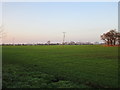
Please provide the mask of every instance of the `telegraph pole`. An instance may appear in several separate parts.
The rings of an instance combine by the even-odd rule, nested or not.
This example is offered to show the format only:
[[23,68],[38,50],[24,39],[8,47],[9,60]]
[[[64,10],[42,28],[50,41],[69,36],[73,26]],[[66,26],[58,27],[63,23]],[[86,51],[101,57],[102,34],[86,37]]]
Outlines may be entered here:
[[66,32],[63,32],[63,46],[65,42],[65,36]]

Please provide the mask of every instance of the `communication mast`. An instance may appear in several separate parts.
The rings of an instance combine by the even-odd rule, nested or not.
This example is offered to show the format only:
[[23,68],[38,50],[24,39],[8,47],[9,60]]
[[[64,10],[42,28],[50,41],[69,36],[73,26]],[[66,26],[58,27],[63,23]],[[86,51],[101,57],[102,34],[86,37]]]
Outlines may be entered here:
[[66,32],[63,32],[63,46],[65,43],[65,36]]

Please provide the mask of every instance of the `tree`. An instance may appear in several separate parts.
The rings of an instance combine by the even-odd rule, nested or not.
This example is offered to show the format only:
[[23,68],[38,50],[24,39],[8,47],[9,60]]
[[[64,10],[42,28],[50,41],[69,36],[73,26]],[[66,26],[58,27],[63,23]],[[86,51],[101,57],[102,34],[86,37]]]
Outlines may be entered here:
[[107,45],[109,45],[109,39],[105,33],[102,35],[101,34],[101,39],[104,40]]
[[50,41],[51,40],[47,41],[47,44],[50,45]]
[[117,36],[118,45],[120,45],[120,31],[119,33],[118,31]]
[[115,30],[110,30],[109,32],[105,33],[102,35],[101,34],[101,39],[104,40],[107,45],[116,45],[116,43],[120,44],[120,33]]
[[73,41],[72,41],[68,44],[70,45],[74,45],[77,44]]

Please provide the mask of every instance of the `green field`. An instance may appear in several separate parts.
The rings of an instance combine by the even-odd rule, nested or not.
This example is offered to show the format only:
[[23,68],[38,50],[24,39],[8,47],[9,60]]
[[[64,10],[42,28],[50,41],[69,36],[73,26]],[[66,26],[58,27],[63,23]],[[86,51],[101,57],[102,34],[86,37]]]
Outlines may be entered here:
[[46,46],[48,45],[44,46],[3,46],[2,48],[2,52],[3,74],[3,88],[113,88],[118,87],[118,47],[105,47],[98,45],[52,45]]

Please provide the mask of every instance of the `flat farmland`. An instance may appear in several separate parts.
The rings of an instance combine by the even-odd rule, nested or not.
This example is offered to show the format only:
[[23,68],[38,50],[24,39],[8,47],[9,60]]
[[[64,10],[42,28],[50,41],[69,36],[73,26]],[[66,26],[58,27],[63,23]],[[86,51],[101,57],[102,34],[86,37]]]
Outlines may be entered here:
[[2,61],[3,69],[2,67],[3,79],[3,88],[114,88],[118,87],[118,47],[104,47],[100,45],[45,45],[41,46],[2,46]]

